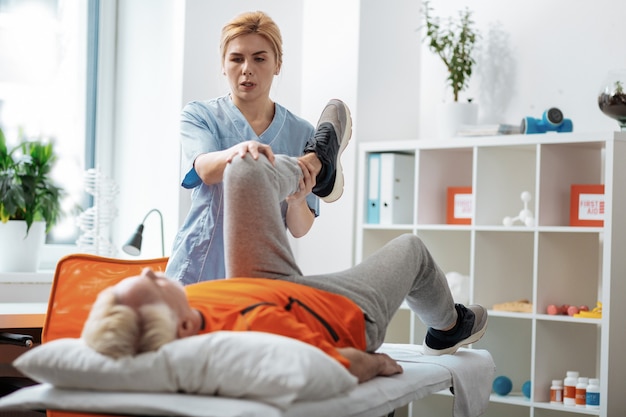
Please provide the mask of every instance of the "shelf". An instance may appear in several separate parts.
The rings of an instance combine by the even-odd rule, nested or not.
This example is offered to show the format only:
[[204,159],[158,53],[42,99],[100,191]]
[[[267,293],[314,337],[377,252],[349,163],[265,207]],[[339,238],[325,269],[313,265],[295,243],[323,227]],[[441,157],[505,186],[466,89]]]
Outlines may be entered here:
[[529,313],[516,312],[512,312],[496,310],[488,310],[489,317],[502,317],[519,319],[524,320],[531,320],[534,318],[533,314]]
[[536,226],[530,227],[522,225],[505,226],[501,225],[482,225],[478,226],[464,225],[438,224],[387,224],[383,225],[379,224],[374,224],[364,223],[359,226],[364,229],[379,230],[411,230],[415,229],[426,230],[467,230],[490,231],[512,231],[525,233],[532,232],[576,233],[580,233],[599,234],[603,232],[603,228],[597,227],[583,227],[561,226]]
[[561,405],[557,404],[545,403],[533,403],[533,407],[548,410],[554,410],[569,413],[587,415],[600,415],[600,411],[598,410],[582,408],[582,407],[568,407]]
[[600,325],[602,324],[602,318],[589,318],[575,317],[564,315],[558,315],[538,314],[536,316],[537,320],[548,321],[554,321],[572,323]]
[[377,230],[404,230],[409,232],[413,230],[413,226],[409,224],[388,224],[384,225],[378,224],[367,224],[367,223],[362,225],[363,230],[364,229]]
[[[490,309],[489,330],[473,347],[489,350],[495,361],[498,375],[508,375],[518,392],[525,381],[532,380],[532,401],[520,395],[493,396],[485,417],[548,417],[582,414],[608,417],[626,412],[626,398],[621,391],[626,375],[626,359],[622,353],[626,340],[623,324],[626,308],[620,297],[626,293],[626,258],[621,251],[626,245],[626,192],[626,132],[601,132],[466,138],[447,140],[384,141],[360,144],[357,198],[357,224],[355,240],[355,262],[359,262],[392,239],[404,233],[412,233],[420,237],[444,272],[457,272],[469,278],[469,299]],[[399,152],[414,156],[414,165],[404,175],[413,179],[412,203],[414,223],[366,224],[367,161],[370,154],[379,152]],[[601,410],[566,407],[549,403],[549,388],[553,379],[563,379],[567,370],[578,370],[582,376],[600,378]],[[570,192],[573,184],[603,184],[605,190],[604,225],[600,227],[570,226]],[[469,225],[446,224],[447,187],[471,187],[473,196],[472,221]],[[549,304],[586,305],[593,309],[598,301],[603,303],[603,318],[584,318],[546,314]],[[397,319],[405,321],[399,328],[412,343],[421,343],[426,328],[404,305]],[[527,208],[532,212],[533,223],[503,226],[504,217],[516,217],[524,207],[521,194],[524,190],[531,193]],[[493,305],[527,298],[532,304],[533,312],[523,313],[492,310]],[[422,401],[417,408],[433,415],[441,415],[448,405],[446,395]]]
[[526,406],[530,407],[530,400],[524,396],[521,392],[516,393],[512,392],[505,396],[501,396],[496,394],[491,394],[490,399],[491,402],[496,402],[506,404]]

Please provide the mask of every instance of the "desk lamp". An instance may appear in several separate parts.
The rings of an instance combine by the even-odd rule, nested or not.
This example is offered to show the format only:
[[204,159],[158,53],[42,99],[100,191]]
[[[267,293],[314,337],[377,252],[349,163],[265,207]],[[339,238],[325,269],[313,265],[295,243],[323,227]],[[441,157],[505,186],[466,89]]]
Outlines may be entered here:
[[163,217],[161,212],[157,209],[151,209],[145,216],[141,224],[137,228],[135,232],[122,248],[124,252],[130,255],[135,256],[139,256],[141,253],[142,238],[142,234],[144,229],[144,224],[149,215],[154,212],[158,214],[160,218],[161,232],[161,246],[162,256],[165,257],[164,242],[164,238]]

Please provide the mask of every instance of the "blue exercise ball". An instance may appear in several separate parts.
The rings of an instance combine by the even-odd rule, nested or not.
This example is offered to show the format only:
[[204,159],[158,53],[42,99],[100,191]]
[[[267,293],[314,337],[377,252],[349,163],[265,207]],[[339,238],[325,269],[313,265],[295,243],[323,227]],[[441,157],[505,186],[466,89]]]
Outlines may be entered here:
[[522,392],[525,397],[530,399],[531,393],[531,383],[529,380],[525,382],[524,383],[522,386]]
[[492,387],[493,391],[498,395],[505,396],[511,392],[513,385],[511,379],[506,376],[499,376],[494,379]]

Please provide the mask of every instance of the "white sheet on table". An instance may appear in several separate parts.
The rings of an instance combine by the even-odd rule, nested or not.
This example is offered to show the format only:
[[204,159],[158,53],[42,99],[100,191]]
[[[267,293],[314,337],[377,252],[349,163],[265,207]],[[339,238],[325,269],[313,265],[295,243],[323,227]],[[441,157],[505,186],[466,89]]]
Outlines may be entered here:
[[[406,367],[406,363],[414,362],[423,364],[428,363],[436,364],[445,368],[449,371],[452,377],[452,385],[454,389],[454,406],[453,413],[454,417],[469,417],[482,415],[486,410],[492,388],[492,384],[495,374],[495,364],[488,351],[475,349],[460,349],[455,355],[430,356],[416,355],[416,345],[394,344],[387,353]],[[383,345],[380,351],[385,351],[387,345]],[[471,362],[472,366],[468,366]]]
[[455,355],[446,355],[439,357],[429,357],[421,355],[421,346],[396,344],[385,344],[380,350],[399,360],[404,369],[404,373],[390,377],[379,377],[362,384],[344,395],[314,402],[297,402],[283,412],[277,408],[259,402],[231,398],[177,394],[113,392],[102,392],[58,389],[45,384],[23,389],[6,397],[0,399],[0,409],[52,409],[88,412],[145,415],[164,415],[198,417],[308,417],[312,415],[332,415],[338,417],[379,417],[415,400],[448,388],[455,384],[454,417],[472,417],[480,415],[487,404],[495,367],[489,353],[483,350],[462,349]]

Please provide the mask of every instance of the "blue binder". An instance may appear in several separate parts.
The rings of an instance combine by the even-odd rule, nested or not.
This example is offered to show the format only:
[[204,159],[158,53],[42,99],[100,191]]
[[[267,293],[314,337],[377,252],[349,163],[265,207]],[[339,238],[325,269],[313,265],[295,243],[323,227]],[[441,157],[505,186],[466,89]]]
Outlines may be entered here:
[[366,215],[368,224],[376,224],[380,223],[380,177],[381,153],[370,153],[368,156],[368,185],[367,206]]

